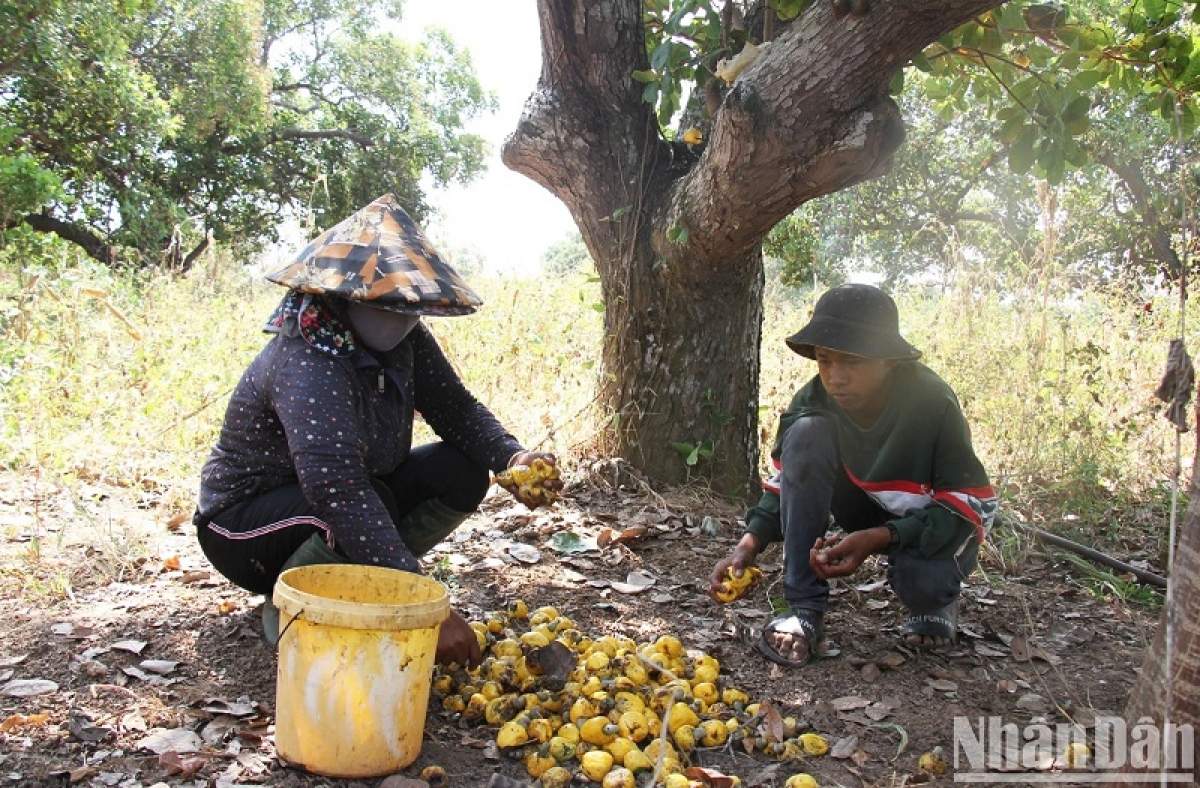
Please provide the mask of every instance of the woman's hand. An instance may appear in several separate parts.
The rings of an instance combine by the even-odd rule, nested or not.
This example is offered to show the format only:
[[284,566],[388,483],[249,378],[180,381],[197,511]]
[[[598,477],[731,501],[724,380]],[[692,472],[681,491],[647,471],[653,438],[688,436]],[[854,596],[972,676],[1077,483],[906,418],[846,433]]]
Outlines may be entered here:
[[511,468],[516,465],[532,466],[534,460],[540,459],[552,466],[557,466],[557,461],[554,455],[546,452],[538,452],[524,451],[516,454],[509,460],[508,467]]
[[746,533],[728,556],[716,564],[710,577],[709,596],[716,601],[721,601],[717,594],[727,591],[724,582],[727,569],[732,569],[739,576],[748,568],[754,565],[755,561],[763,546],[757,536],[750,533]]
[[[534,467],[535,462],[542,463],[554,471],[553,478],[541,478],[531,487],[520,485],[508,488],[515,498],[531,509],[547,504],[552,501],[563,488],[563,482],[558,476],[557,460],[552,454],[544,452],[534,452],[524,451],[513,456],[508,463],[509,470],[516,466]],[[549,496],[545,495],[541,490],[549,492]]]
[[482,659],[481,651],[475,632],[457,612],[451,611],[448,618],[441,625],[435,656],[435,661],[440,665],[456,664],[463,667],[477,667]]

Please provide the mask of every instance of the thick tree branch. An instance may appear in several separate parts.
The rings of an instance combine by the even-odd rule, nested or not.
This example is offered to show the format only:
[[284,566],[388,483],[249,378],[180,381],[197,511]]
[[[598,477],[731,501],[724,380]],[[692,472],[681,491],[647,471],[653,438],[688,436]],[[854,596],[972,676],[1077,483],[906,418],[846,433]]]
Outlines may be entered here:
[[312,83],[304,82],[296,82],[272,86],[272,92],[280,93],[287,92],[291,92],[303,90],[319,94],[321,91],[321,87]]
[[[640,0],[538,0],[542,53],[542,70],[537,89],[527,103],[518,128],[503,147],[503,161],[508,167],[531,178],[563,201],[579,223],[594,259],[603,260],[630,235],[626,226],[639,220],[642,186],[649,171],[646,164],[663,145],[651,107],[641,100],[642,86],[631,78],[634,70],[648,68]],[[623,221],[613,221],[611,215],[620,206]]]
[[117,260],[116,248],[108,244],[101,238],[82,226],[60,220],[45,213],[38,213],[25,216],[23,222],[36,231],[52,233],[63,239],[80,247],[92,258],[106,265],[113,265]]
[[904,134],[899,112],[887,93],[892,76],[933,39],[1001,2],[997,0],[899,0],[877,5],[866,16],[836,18],[829,3],[817,3],[774,40],[761,58],[736,80],[714,122],[710,142],[696,167],[677,183],[666,207],[665,227],[688,227],[688,256],[737,256],[760,242],[766,232],[801,203],[886,172]]
[[304,107],[279,99],[272,99],[271,106],[300,115],[307,115],[316,113],[320,108],[316,104]]
[[976,212],[966,211],[957,213],[952,216],[952,222],[956,224],[963,222],[973,222],[1003,226],[1004,222],[1003,217],[991,212]]
[[182,260],[179,268],[180,272],[185,274],[189,272],[197,259],[207,251],[211,243],[211,235],[207,234]]
[[344,139],[354,143],[363,148],[367,148],[374,144],[372,138],[349,130],[341,129],[317,130],[289,129],[283,129],[275,132],[274,136],[280,140],[311,140]]
[[1161,221],[1152,195],[1139,162],[1135,160],[1129,161],[1120,161],[1112,152],[1102,151],[1096,156],[1125,186],[1134,204],[1140,226],[1163,272],[1176,278],[1182,270],[1182,263],[1178,254],[1172,243],[1171,232]]

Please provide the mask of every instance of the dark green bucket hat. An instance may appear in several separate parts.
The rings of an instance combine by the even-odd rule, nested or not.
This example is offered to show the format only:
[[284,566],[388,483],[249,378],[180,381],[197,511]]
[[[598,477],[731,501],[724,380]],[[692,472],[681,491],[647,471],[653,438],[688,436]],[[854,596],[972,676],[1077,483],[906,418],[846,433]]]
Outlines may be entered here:
[[830,289],[819,298],[809,323],[793,336],[787,338],[786,343],[794,352],[811,359],[815,359],[815,348],[819,347],[868,358],[909,361],[918,359],[922,353],[900,336],[898,310],[892,298],[878,287],[861,284],[849,284]]

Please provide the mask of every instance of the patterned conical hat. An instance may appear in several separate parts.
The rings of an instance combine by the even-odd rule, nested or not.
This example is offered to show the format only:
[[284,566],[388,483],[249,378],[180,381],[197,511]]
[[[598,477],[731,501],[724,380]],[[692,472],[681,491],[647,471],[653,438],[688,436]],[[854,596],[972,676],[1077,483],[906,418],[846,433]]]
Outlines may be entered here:
[[475,312],[483,302],[455,270],[440,257],[394,195],[386,194],[314,239],[285,267],[266,276],[269,281],[303,292],[334,296],[397,312],[426,315],[463,315]]

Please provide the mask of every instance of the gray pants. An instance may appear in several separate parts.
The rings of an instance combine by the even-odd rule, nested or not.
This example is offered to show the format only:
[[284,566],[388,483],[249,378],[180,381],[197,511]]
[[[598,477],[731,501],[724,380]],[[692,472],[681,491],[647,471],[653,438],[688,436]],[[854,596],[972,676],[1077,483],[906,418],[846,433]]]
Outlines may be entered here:
[[[829,592],[828,583],[818,577],[810,565],[809,554],[817,539],[825,536],[831,517],[847,533],[883,525],[894,517],[851,481],[840,461],[836,425],[824,416],[807,416],[796,421],[785,434],[783,444],[780,500],[785,562],[784,595],[791,609],[827,610]],[[962,582],[976,567],[979,545],[975,536],[971,535],[967,544],[952,558],[929,559],[922,556],[912,547],[892,550],[888,553],[888,582],[903,604],[913,613],[924,614],[939,610],[958,598]]]

